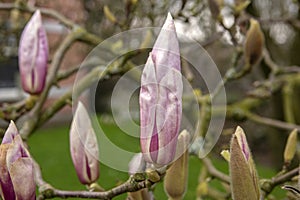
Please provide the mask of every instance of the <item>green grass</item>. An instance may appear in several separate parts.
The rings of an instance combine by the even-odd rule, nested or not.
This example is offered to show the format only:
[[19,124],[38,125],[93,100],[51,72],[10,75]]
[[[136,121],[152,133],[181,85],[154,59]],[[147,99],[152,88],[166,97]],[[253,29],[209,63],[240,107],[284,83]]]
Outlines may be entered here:
[[[38,130],[29,140],[30,151],[41,167],[44,179],[55,187],[64,190],[84,190],[85,186],[81,185],[77,178],[76,173],[71,160],[69,149],[69,126],[63,127],[56,127]],[[129,136],[124,133],[113,124],[103,124],[102,122],[101,126],[109,139],[118,146],[127,150],[137,152],[139,151],[139,143],[138,139]],[[100,169],[100,177],[99,181],[100,185],[106,189],[111,188],[128,179],[127,173],[118,171],[101,164]],[[191,157],[189,165],[189,176],[188,189],[184,199],[196,199],[196,191],[198,178],[201,167],[201,162],[196,157]],[[163,190],[163,183],[158,183],[154,192],[157,199],[167,199],[167,198]],[[228,165],[225,161],[215,160],[213,162],[218,169],[228,174]],[[258,167],[259,173],[262,177],[267,178],[271,177],[275,172],[269,169]],[[282,199],[283,194],[282,190],[276,190],[275,194],[277,198]],[[219,188],[220,186],[216,180],[211,183],[215,187]],[[125,199],[126,194],[124,194],[113,199]]]

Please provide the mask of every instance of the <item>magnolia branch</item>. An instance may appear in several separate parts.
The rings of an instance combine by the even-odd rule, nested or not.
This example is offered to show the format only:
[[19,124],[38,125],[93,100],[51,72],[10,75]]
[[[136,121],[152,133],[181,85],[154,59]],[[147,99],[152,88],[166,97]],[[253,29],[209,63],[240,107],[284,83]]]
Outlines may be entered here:
[[67,27],[71,29],[75,26],[75,23],[70,20],[56,11],[52,9],[44,8],[39,8],[30,7],[25,4],[21,3],[0,3],[0,10],[7,10],[18,9],[22,11],[27,12],[33,13],[38,9],[42,12],[42,14],[46,15],[59,21]]
[[154,183],[149,182],[151,181],[145,180],[140,182],[136,182],[130,179],[124,183],[123,184],[112,189],[104,192],[99,192],[79,191],[66,191],[53,188],[48,188],[44,195],[38,199],[49,199],[57,197],[66,198],[74,197],[81,198],[87,198],[100,199],[107,200],[112,199],[112,198],[121,194],[129,192],[133,192],[149,187]]
[[97,45],[103,40],[99,37],[98,36],[88,32],[87,30],[75,23],[58,12],[52,9],[46,8],[42,8],[30,7],[25,4],[17,3],[0,3],[0,10],[6,10],[19,9],[20,11],[33,13],[38,9],[40,10],[42,14],[57,20],[64,25],[70,29],[80,29],[82,32],[82,36],[78,39],[92,45]]
[[43,114],[42,114],[38,123],[40,125],[44,124],[47,120],[51,118],[54,114],[64,107],[68,101],[72,100],[72,95],[74,96],[78,96],[87,88],[94,83],[102,78],[106,73],[103,69],[99,67],[100,68],[96,68],[86,75],[80,80],[76,86],[76,91],[73,91],[73,88],[68,91],[62,96],[53,103],[50,107],[43,111]]
[[249,112],[246,112],[244,113],[247,118],[252,121],[260,124],[267,125],[273,127],[292,131],[290,130],[297,129],[299,132],[300,130],[300,126],[295,124],[293,124],[278,120],[270,118],[263,117],[253,113]]
[[291,180],[291,179],[299,174],[299,167],[296,168],[286,173],[276,176],[269,180],[264,180],[261,185],[261,189],[262,189],[264,193],[262,194],[264,198],[267,194],[271,193],[274,188],[279,185]]
[[227,175],[223,173],[216,169],[209,158],[203,158],[202,160],[208,171],[210,175],[226,183],[230,184],[230,177]]
[[[144,179],[140,179],[141,175],[137,181],[134,177],[134,175],[129,177],[129,179],[124,183],[118,186],[107,191],[102,192],[80,191],[68,191],[56,189],[45,181],[43,179],[40,167],[36,161],[32,158],[34,165],[34,169],[35,181],[37,185],[39,188],[39,192],[40,194],[38,198],[40,200],[47,199],[51,199],[56,197],[65,198],[77,197],[78,198],[88,198],[108,200],[113,198],[114,197],[124,193],[130,192],[134,192],[142,189],[151,187],[154,183],[145,178]],[[147,176],[142,176],[145,177]]]

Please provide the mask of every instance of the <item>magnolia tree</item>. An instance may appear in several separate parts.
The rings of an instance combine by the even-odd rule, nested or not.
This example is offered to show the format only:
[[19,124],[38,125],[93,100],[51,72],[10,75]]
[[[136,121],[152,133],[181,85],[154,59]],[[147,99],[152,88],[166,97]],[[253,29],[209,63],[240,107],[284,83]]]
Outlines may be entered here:
[[[103,12],[108,21],[126,31],[105,41],[52,9],[32,7],[32,2],[28,4],[18,1],[13,4],[0,2],[0,9],[8,11],[12,10],[33,14],[23,29],[19,43],[18,54],[21,85],[28,96],[19,102],[3,104],[0,108],[0,117],[9,124],[5,129],[0,147],[0,190],[2,199],[10,200],[17,199],[49,199],[57,197],[64,198],[74,197],[81,198],[110,199],[127,192],[127,199],[156,199],[153,192],[158,182],[163,182],[165,192],[169,199],[183,199],[187,190],[189,161],[190,155],[201,160],[200,172],[196,193],[197,199],[228,199],[241,200],[276,199],[272,192],[276,186],[288,191],[286,199],[300,199],[300,187],[299,168],[291,163],[297,151],[297,133],[300,129],[293,110],[289,110],[288,119],[284,121],[260,116],[252,111],[276,93],[291,85],[299,84],[299,66],[281,66],[273,61],[265,44],[265,39],[260,20],[250,15],[246,10],[250,1],[238,1],[226,4],[222,1],[212,0],[200,4],[209,10],[212,18],[222,29],[206,45],[225,38],[233,48],[231,66],[222,76],[208,55],[204,51],[197,41],[187,45],[178,39],[187,39],[177,30],[171,13],[164,13],[165,21],[161,28],[150,28],[130,30],[131,21],[135,10],[141,2],[132,0],[126,1],[127,19],[123,22],[117,18],[108,6],[103,6]],[[140,142],[140,153],[130,153],[131,161],[120,165],[127,166],[129,177],[127,181],[113,188],[106,189],[98,184],[100,170],[101,154],[100,149],[107,152],[113,152],[109,156],[123,157],[111,149],[101,149],[101,142],[90,111],[80,98],[83,93],[100,80],[109,78],[114,74],[120,74],[128,77],[133,75],[139,84],[132,91],[139,89],[139,125],[137,130]],[[69,133],[70,153],[79,181],[88,188],[82,191],[71,191],[58,189],[43,179],[40,167],[31,154],[27,143],[32,133],[40,127],[64,107],[70,105],[75,109]],[[211,161],[210,152],[216,143],[223,130],[224,120],[232,118],[237,121],[247,119],[258,123],[288,131],[289,135],[285,146],[283,167],[276,175],[268,179],[256,171],[255,163],[244,130],[239,126],[233,128],[228,148],[220,152],[229,167],[229,173],[220,172]],[[258,83],[251,96],[235,102],[227,103],[224,85],[240,80],[252,72],[253,66],[261,65],[261,61],[270,68],[268,77]],[[60,69],[61,63],[67,51],[75,41],[80,41],[96,47],[97,64],[86,64],[65,70]],[[43,16],[51,17],[69,28],[69,32],[55,51],[50,62],[47,36],[43,23]],[[73,90],[68,91],[49,105],[45,106],[51,89],[63,80],[74,74],[85,71],[76,78]],[[149,47],[151,50],[143,67],[136,66],[134,58]],[[193,10],[183,0],[179,10],[172,14],[177,18],[187,18],[185,10]],[[207,92],[192,84],[197,72],[206,84]],[[224,7],[232,12],[231,25],[225,25],[228,18],[220,12]],[[213,178],[222,184],[222,189],[216,188],[210,183]],[[241,20],[249,22],[249,27],[245,27]],[[120,40],[122,48],[115,50],[116,45],[120,45]],[[107,52],[111,53],[114,57],[106,56]],[[113,164],[107,166],[117,169]],[[122,166],[118,170],[126,171]],[[196,9],[197,3],[191,6]],[[126,99],[122,100],[127,107]]]

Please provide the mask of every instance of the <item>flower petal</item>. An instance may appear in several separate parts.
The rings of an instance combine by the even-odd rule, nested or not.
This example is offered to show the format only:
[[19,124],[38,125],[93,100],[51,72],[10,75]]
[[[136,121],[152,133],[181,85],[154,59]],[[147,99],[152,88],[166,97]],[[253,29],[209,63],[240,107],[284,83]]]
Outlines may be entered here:
[[72,158],[78,177],[82,184],[89,184],[97,180],[99,176],[99,164],[98,160],[99,154],[97,139],[94,131],[92,125],[91,121],[88,114],[86,110],[81,102],[79,102],[74,117],[71,127],[70,132],[70,149]]
[[13,185],[6,163],[6,158],[7,152],[11,144],[1,144],[0,147],[0,185],[1,197],[4,199],[15,199],[15,195],[13,187]]
[[37,94],[41,93],[44,87],[46,79],[47,69],[48,56],[49,52],[46,32],[42,24],[42,20],[41,15],[38,9],[27,24],[22,33],[20,41],[19,50],[19,65],[21,77],[22,86],[25,91],[31,94]]
[[4,144],[11,143],[13,140],[15,136],[19,134],[18,131],[18,130],[14,122],[12,121],[11,121],[8,128],[7,129],[4,136],[2,140],[2,144]]
[[27,157],[28,158],[20,158],[13,163],[10,167],[9,170],[14,188],[16,196],[16,200],[35,200],[35,196],[36,188],[34,178],[34,173],[33,164],[31,159]]

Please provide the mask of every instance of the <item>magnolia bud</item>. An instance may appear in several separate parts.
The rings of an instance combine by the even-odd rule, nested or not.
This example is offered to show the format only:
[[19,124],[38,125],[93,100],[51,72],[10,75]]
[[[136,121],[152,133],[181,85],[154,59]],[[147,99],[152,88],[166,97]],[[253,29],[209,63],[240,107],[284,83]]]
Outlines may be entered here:
[[12,143],[12,142],[16,135],[18,135],[18,130],[14,122],[12,121],[11,121],[8,128],[7,129],[2,140],[2,144],[8,144]]
[[37,10],[32,17],[25,27],[22,33],[19,46],[19,67],[20,71],[23,90],[31,94],[40,94],[43,90],[45,85],[46,79],[47,70],[48,54],[49,54],[47,38],[45,29],[42,25],[42,20],[41,15],[39,10]]
[[18,133],[18,131],[13,121],[12,120],[8,128],[5,133],[4,138],[3,136],[2,142],[0,146],[0,184],[1,190],[0,188],[1,195],[3,199],[13,199],[15,198],[15,194],[13,189],[13,185],[7,168],[6,161],[6,156],[10,145],[15,137]]
[[147,179],[154,183],[158,182],[161,180],[160,173],[159,175],[158,171],[154,170],[150,168],[146,170]]
[[182,199],[185,193],[187,185],[188,173],[188,161],[189,157],[188,148],[190,138],[189,133],[185,130],[180,133],[178,140],[177,151],[176,155],[182,155],[175,161],[171,165],[167,171],[164,180],[164,187],[165,191],[171,200],[172,199],[178,199],[176,200]]
[[128,195],[127,200],[154,200],[154,196],[153,193],[146,188],[135,192],[132,192],[128,193]]
[[259,23],[254,19],[250,19],[250,27],[248,31],[247,31],[245,43],[244,47],[245,59],[246,64],[250,66],[255,65],[260,59],[262,55],[262,52],[264,44],[264,35],[262,31]]
[[26,199],[31,200],[35,199],[35,186],[33,170],[33,164],[29,154],[24,145],[16,127],[12,120],[3,138],[2,143],[0,146],[0,189],[1,195],[3,199]]
[[293,158],[296,152],[297,146],[297,129],[294,129],[290,134],[286,143],[286,146],[284,152],[284,160],[285,164],[289,165],[289,164]]
[[259,200],[260,194],[258,182],[257,174],[252,157],[250,151],[244,132],[241,127],[237,127],[235,132],[231,141],[230,152],[230,166],[231,184],[232,196],[233,200]]
[[202,196],[206,196],[208,193],[208,185],[206,181],[202,181],[204,182],[199,183],[197,187],[197,196],[202,197]]
[[141,131],[140,138],[141,148],[145,161],[153,164],[158,167],[169,164],[174,160],[176,149],[177,140],[181,122],[182,108],[182,79],[180,71],[181,67],[180,60],[179,45],[176,33],[174,22],[170,14],[168,16],[149,56],[144,68],[141,79],[140,101],[140,111]]
[[0,188],[1,186],[0,192],[2,199],[14,199],[15,197],[11,180],[6,164],[6,157],[9,144],[1,144],[0,147]]
[[227,150],[222,150],[222,152],[220,153],[223,158],[228,162],[230,162],[230,152]]
[[25,147],[19,134],[14,139],[13,143],[10,146],[7,152],[6,161],[8,171],[10,175],[14,190],[16,199],[36,200],[35,199],[35,190],[36,190],[34,178],[34,172],[33,163],[28,152]]
[[88,114],[83,104],[79,101],[72,123],[70,131],[70,148],[72,160],[76,170],[77,175],[79,179],[82,184],[90,184],[94,182],[98,179],[99,175],[99,164],[98,160],[99,154],[97,139],[96,135],[92,126],[92,124]]

